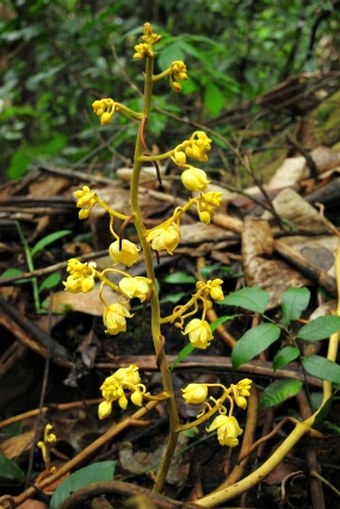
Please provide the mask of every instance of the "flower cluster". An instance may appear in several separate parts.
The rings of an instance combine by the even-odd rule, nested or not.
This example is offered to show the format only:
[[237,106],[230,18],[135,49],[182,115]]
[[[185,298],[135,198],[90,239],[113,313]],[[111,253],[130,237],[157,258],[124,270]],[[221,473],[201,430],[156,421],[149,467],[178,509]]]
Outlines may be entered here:
[[[183,398],[187,404],[200,404],[205,403],[205,408],[197,417],[197,423],[204,422],[215,411],[219,413],[206,430],[209,432],[217,430],[217,436],[220,444],[232,447],[237,446],[239,442],[238,438],[243,431],[233,413],[235,402],[241,409],[246,409],[247,405],[246,397],[250,395],[252,381],[246,378],[240,381],[236,384],[231,384],[229,388],[221,384],[206,384],[192,383],[182,390]],[[218,388],[223,390],[221,397],[216,399],[210,395],[209,400],[213,402],[213,406],[207,401],[209,388]],[[228,414],[226,408],[223,403],[228,400],[230,406]]]
[[104,419],[110,415],[112,410],[112,404],[117,400],[119,405],[124,411],[129,403],[126,395],[126,391],[130,392],[130,399],[133,404],[140,407],[146,394],[146,388],[143,384],[142,385],[137,365],[131,365],[128,367],[119,369],[113,374],[105,379],[100,388],[104,400],[99,404],[98,411],[98,415],[100,419]]
[[95,193],[91,191],[91,190],[88,186],[84,186],[80,189],[75,191],[74,194],[75,198],[77,199],[76,206],[81,209],[79,212],[79,219],[84,219],[88,218],[94,205],[97,203],[97,198]]
[[170,64],[169,71],[170,85],[172,89],[176,92],[180,92],[181,90],[181,86],[178,82],[183,80],[187,80],[188,79],[187,70],[185,63],[182,61],[175,61]]
[[211,146],[212,140],[208,137],[204,131],[195,131],[188,140],[186,140],[177,146],[174,150],[173,158],[174,162],[180,166],[185,166],[188,157],[192,159],[196,160],[200,162],[208,162],[208,154],[211,150]]
[[150,23],[145,23],[144,26],[143,34],[141,37],[142,43],[138,44],[134,46],[135,52],[133,57],[137,59],[141,59],[147,57],[153,57],[155,54],[153,47],[161,38],[161,36],[153,31],[152,27]]
[[70,275],[67,278],[66,282],[63,283],[66,291],[73,293],[77,293],[81,292],[86,293],[90,291],[94,288],[95,282],[95,278],[96,272],[93,264],[89,263],[83,263],[74,258],[68,260],[67,269]]
[[206,224],[210,224],[212,216],[214,213],[216,208],[220,206],[222,198],[222,192],[217,192],[211,191],[200,195],[197,199],[197,209],[200,221]]
[[100,121],[101,125],[107,125],[111,120],[115,111],[116,107],[116,103],[110,98],[104,98],[95,101],[92,103],[92,107],[95,114],[100,117]]

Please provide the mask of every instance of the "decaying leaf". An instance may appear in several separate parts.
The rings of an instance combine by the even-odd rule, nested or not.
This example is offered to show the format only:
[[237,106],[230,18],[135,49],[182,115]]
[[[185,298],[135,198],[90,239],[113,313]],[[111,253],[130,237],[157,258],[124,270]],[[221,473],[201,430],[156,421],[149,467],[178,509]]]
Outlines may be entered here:
[[290,287],[300,287],[308,284],[308,280],[282,260],[277,259],[273,257],[274,240],[268,222],[249,217],[244,220],[244,229],[242,235],[242,260],[245,278],[247,286],[258,286],[269,292],[270,298],[268,308],[276,307],[280,302],[283,291]]

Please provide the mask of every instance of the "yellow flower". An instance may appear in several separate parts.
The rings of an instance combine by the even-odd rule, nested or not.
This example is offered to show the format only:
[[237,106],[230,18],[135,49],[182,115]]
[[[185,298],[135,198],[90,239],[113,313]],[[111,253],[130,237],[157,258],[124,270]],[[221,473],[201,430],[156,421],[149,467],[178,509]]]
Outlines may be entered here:
[[[137,365],[131,365],[128,367],[119,369],[114,373],[105,379],[100,388],[104,401],[99,404],[98,411],[98,415],[101,420],[109,416],[112,410],[112,406],[113,402],[118,401],[118,404],[124,411],[128,404],[128,400],[125,394],[124,390],[132,391],[131,402],[140,407],[142,403],[142,395],[145,388],[140,382],[140,378]],[[141,393],[136,395],[137,392]]]
[[234,447],[238,445],[239,441],[237,437],[243,433],[243,430],[241,429],[237,420],[234,416],[219,415],[215,418],[210,426],[205,430],[209,432],[213,431],[217,429],[217,434],[220,445],[225,445],[230,447]]
[[210,345],[210,341],[214,338],[210,327],[207,321],[195,318],[190,320],[186,326],[184,333],[189,335],[189,339],[192,345],[200,349],[206,349]]
[[115,372],[113,376],[118,380],[123,383],[134,385],[139,384],[141,381],[139,373],[139,369],[137,365],[132,364],[126,368],[120,368]]
[[109,123],[111,120],[115,111],[116,105],[115,101],[114,101],[110,98],[102,98],[104,99],[97,100],[92,103],[92,107],[94,111],[95,114],[100,117],[100,121],[101,125],[105,125]]
[[185,147],[185,152],[188,157],[195,159],[201,162],[205,162],[208,161],[208,157],[207,153],[211,151],[211,144],[212,140],[208,137],[204,131],[195,131],[190,138],[188,142]]
[[76,199],[77,199],[76,206],[81,209],[79,212],[79,219],[84,219],[88,217],[93,207],[97,202],[96,198],[96,194],[87,186],[83,186],[81,190],[77,190],[73,193]]
[[192,383],[193,384],[189,384],[186,388],[182,389],[183,395],[183,399],[189,404],[199,404],[203,403],[206,399],[208,395],[208,389],[206,385],[202,384]]
[[126,321],[126,317],[132,317],[128,309],[123,305],[119,303],[114,303],[104,309],[103,320],[106,330],[107,334],[115,335],[121,332],[125,332],[127,327]]
[[152,249],[159,252],[165,250],[166,250],[168,254],[172,255],[178,244],[180,239],[180,231],[179,227],[175,222],[170,224],[160,225],[154,228],[147,233],[146,239],[151,245]]
[[206,173],[202,170],[194,167],[190,167],[190,168],[184,171],[181,176],[181,181],[185,188],[191,191],[204,191],[210,182],[207,177]]
[[221,286],[223,284],[223,280],[217,278],[211,281],[209,281],[210,296],[213,300],[220,301],[224,299],[224,295]]
[[141,302],[144,302],[149,295],[150,294],[152,281],[148,278],[140,276],[134,277],[124,277],[119,281],[119,286],[125,296],[126,295],[129,299],[135,298],[133,297],[139,298]]
[[95,269],[91,264],[79,262],[78,260],[73,258],[73,259],[68,260],[67,271],[71,274],[67,278],[66,282],[63,282],[66,291],[73,293],[81,292],[86,293],[90,291],[94,288],[95,284],[94,278],[95,276]]
[[137,260],[139,251],[137,246],[133,243],[127,239],[123,239],[121,243],[121,250],[120,247],[120,242],[121,241],[117,240],[112,243],[109,248],[109,253],[112,259],[115,264],[122,263],[129,267],[134,264]]

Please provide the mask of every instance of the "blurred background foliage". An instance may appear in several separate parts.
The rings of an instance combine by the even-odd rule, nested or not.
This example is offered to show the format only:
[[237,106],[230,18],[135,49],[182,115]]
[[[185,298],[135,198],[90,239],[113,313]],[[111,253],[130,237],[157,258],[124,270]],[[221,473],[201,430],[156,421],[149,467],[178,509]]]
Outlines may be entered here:
[[[228,120],[228,112],[242,110],[256,115],[256,97],[294,74],[319,71],[324,72],[336,70],[337,60],[334,50],[337,36],[337,1],[273,0],[145,0],[81,0],[4,0],[0,5],[0,139],[1,150],[0,180],[20,178],[31,168],[44,162],[56,166],[101,173],[114,178],[115,169],[130,162],[134,143],[135,127],[119,116],[109,127],[100,127],[91,109],[93,99],[109,96],[135,108],[140,106],[140,90],[143,83],[141,62],[132,59],[133,47],[137,42],[144,22],[150,20],[163,37],[159,46],[158,71],[163,70],[172,60],[183,59],[188,66],[190,78],[183,86],[183,94],[175,94],[166,83],[156,84],[154,104],[155,109],[150,127],[149,145],[156,144],[160,150],[167,149],[192,131],[190,122],[213,127],[222,136],[229,136],[235,128],[244,127],[250,119],[245,117],[238,125]],[[269,121],[263,118],[261,128],[270,129]]]

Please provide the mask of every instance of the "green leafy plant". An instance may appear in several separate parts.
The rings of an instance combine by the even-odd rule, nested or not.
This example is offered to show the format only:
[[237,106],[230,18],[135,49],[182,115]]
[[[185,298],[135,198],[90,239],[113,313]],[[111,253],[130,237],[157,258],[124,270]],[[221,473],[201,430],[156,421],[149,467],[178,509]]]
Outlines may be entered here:
[[[23,248],[29,273],[35,271],[34,260],[35,256],[51,244],[71,233],[71,230],[60,230],[47,235],[39,240],[36,244],[31,247],[28,244],[21,227],[18,221],[16,221],[16,226]],[[61,281],[61,275],[58,273],[53,273],[43,279],[39,286],[37,277],[19,280],[18,279],[17,284],[30,283],[32,284],[33,296],[35,308],[37,313],[41,313],[46,312],[42,305],[40,297],[43,291],[55,288]],[[15,268],[10,268],[2,273],[1,278],[7,278],[17,276],[24,274],[23,270]]]
[[[282,368],[293,361],[297,361],[308,374],[340,385],[340,366],[335,362],[318,355],[303,357],[299,344],[304,341],[312,341],[328,339],[331,335],[340,331],[340,316],[322,316],[310,321],[294,333],[289,326],[295,321],[301,318],[303,312],[307,309],[310,299],[310,291],[306,288],[289,288],[281,296],[281,308],[282,324],[273,323],[264,313],[269,299],[269,294],[262,289],[253,287],[251,288],[244,288],[228,295],[220,304],[236,306],[261,314],[263,320],[272,323],[263,323],[245,332],[238,340],[232,352],[232,362],[235,369],[248,362],[271,346],[278,342],[284,333],[290,344],[284,346],[278,350],[273,360],[273,370]],[[273,406],[297,394],[303,386],[302,382],[288,379],[274,382],[265,388],[261,402],[261,406]],[[221,316],[219,320],[224,320]]]

